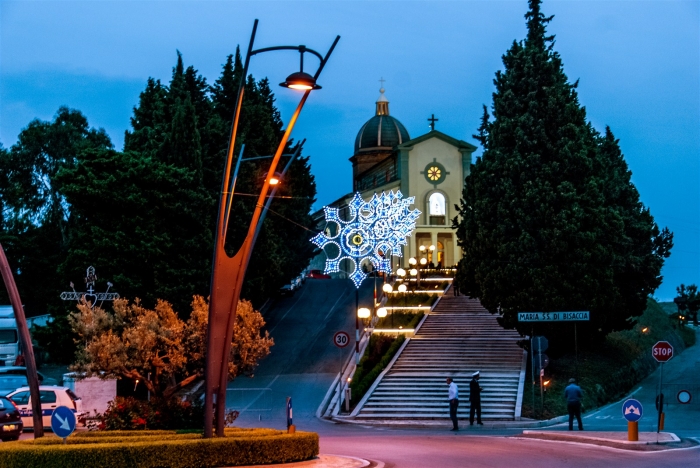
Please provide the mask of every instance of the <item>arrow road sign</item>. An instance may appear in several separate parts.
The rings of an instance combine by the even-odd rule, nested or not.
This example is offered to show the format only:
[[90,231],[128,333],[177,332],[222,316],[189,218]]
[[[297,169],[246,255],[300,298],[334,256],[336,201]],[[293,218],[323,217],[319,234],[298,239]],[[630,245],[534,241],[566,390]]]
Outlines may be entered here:
[[622,410],[624,418],[628,421],[633,422],[639,421],[641,419],[643,412],[642,404],[638,400],[632,399],[628,399],[623,403]]
[[59,406],[53,411],[51,418],[51,427],[53,431],[58,437],[65,438],[72,434],[76,426],[76,418],[73,410],[65,406]]

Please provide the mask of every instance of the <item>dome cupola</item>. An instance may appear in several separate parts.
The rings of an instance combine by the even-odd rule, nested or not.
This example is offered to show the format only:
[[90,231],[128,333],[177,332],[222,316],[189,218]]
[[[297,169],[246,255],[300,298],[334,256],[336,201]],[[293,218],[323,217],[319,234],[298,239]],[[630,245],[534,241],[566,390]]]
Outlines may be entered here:
[[385,90],[382,86],[380,90],[380,95],[376,103],[376,114],[362,126],[356,138],[354,152],[356,155],[361,153],[383,151],[391,151],[395,146],[410,140],[407,130],[399,120],[389,115],[389,102],[384,94]]

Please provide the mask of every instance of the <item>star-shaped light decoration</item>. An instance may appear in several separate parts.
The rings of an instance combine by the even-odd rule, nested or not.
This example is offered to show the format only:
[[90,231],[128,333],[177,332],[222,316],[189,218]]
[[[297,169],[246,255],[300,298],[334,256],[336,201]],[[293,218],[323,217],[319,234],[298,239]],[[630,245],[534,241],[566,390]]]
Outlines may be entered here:
[[337,208],[324,207],[326,223],[335,223],[335,229],[328,228],[311,239],[314,244],[322,249],[331,244],[338,248],[338,255],[326,260],[325,274],[340,272],[340,262],[347,258],[353,265],[353,270],[350,276],[357,289],[367,275],[360,267],[363,260],[368,259],[376,270],[391,273],[391,262],[389,256],[402,256],[401,245],[407,245],[406,237],[410,236],[415,227],[415,223],[421,212],[417,209],[409,210],[414,201],[414,197],[403,198],[401,191],[378,194],[375,193],[370,201],[366,202],[357,192],[348,206],[350,213],[347,221],[341,219]]

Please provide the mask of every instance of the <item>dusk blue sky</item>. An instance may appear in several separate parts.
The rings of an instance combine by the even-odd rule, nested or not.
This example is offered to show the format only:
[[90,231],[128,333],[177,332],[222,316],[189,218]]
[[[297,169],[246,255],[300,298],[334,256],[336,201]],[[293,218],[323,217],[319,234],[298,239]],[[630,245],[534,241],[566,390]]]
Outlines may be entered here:
[[[61,104],[84,112],[91,126],[104,128],[120,150],[130,117],[149,76],[169,82],[178,49],[187,65],[194,65],[210,84],[218,77],[227,55],[248,43],[254,18],[260,19],[256,47],[303,44],[324,53],[338,34],[342,37],[319,81],[324,89],[311,95],[292,136],[297,139],[307,138],[306,151],[318,184],[317,208],[352,190],[350,158],[357,130],[373,115],[381,77],[386,79],[385,88],[391,111],[415,138],[428,131],[427,118],[434,113],[439,120],[436,129],[473,144],[483,104],[491,105],[494,73],[503,67],[501,57],[515,40],[524,39],[527,1],[289,1],[0,1],[0,141],[6,148],[14,144],[20,131],[34,118],[50,121]],[[580,80],[579,95],[593,125],[601,132],[608,124],[620,142],[638,191],[660,226],[668,226],[675,234],[675,247],[663,270],[664,282],[655,295],[665,301],[674,297],[677,284],[700,282],[700,1],[563,1],[545,0],[542,11],[556,16],[549,26],[570,81]],[[267,76],[276,85],[299,66],[297,53],[268,53],[254,58],[249,71],[258,78]],[[298,100],[299,94],[277,87],[277,103],[286,122]],[[307,57],[307,70],[318,63]]]

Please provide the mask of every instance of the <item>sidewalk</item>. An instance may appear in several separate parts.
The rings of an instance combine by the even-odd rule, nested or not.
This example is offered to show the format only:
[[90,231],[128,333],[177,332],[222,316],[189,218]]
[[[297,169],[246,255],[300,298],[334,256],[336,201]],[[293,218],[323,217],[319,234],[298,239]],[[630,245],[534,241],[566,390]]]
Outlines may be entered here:
[[381,468],[385,465],[382,462],[374,463],[367,460],[346,456],[328,455],[321,454],[316,459],[300,462],[281,464],[253,465],[243,466],[237,468],[257,468],[272,467],[299,468],[359,468],[372,467]]
[[560,442],[572,442],[596,445],[636,451],[655,451],[698,446],[697,442],[689,440],[682,441],[679,437],[672,433],[666,432],[639,432],[637,441],[629,441],[627,432],[617,431],[543,431],[525,430],[522,435],[515,436],[515,438],[522,438],[555,441]]

